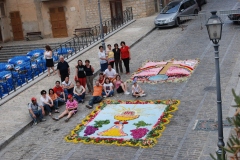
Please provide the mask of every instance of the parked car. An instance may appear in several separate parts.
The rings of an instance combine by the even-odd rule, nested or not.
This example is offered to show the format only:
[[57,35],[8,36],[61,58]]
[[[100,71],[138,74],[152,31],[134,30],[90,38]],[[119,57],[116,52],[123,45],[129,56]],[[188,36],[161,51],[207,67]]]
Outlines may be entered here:
[[239,11],[239,13],[231,14],[228,15],[229,19],[233,21],[235,23],[240,25],[240,12],[240,8],[236,9]]
[[[177,0],[170,2],[167,6],[166,5],[157,17],[156,17],[154,22],[156,27],[160,28],[163,27],[173,26],[177,26],[180,24],[180,20],[179,16],[184,15],[198,14],[199,8],[197,3],[196,0]],[[203,5],[206,1],[207,0],[202,0]]]

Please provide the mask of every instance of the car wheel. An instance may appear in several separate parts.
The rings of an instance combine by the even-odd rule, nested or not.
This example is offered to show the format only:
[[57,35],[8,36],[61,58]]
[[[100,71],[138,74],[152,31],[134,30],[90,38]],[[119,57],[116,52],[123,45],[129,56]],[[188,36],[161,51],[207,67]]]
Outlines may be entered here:
[[175,22],[175,26],[177,26],[178,27],[180,23],[180,18],[178,18],[180,17],[176,18]]
[[198,10],[196,8],[194,11],[194,15],[197,15],[198,14]]
[[236,24],[237,23],[239,26],[240,24],[240,16],[239,18],[238,16]]

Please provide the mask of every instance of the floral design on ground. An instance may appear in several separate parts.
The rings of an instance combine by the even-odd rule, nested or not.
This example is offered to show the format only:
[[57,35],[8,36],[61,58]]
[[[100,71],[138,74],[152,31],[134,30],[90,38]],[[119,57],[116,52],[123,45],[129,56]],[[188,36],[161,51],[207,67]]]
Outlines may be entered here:
[[199,62],[199,60],[198,59],[186,60],[180,60],[170,59],[172,60],[162,61],[146,61],[138,70],[133,73],[131,77],[127,82],[132,82],[133,80],[137,80],[138,82],[156,84],[154,83],[173,82],[179,82],[186,81],[192,74],[196,68]]
[[130,131],[132,132],[131,135],[132,135],[134,139],[139,139],[145,136],[149,130],[145,128],[140,128],[136,129]]
[[138,123],[134,123],[133,126],[134,124],[137,128],[142,127],[148,126],[152,124],[148,124],[143,121],[138,121]]
[[83,132],[85,133],[84,136],[87,136],[92,134],[95,133],[96,130],[98,130],[98,128],[96,128],[93,126],[87,126],[85,131]]
[[143,101],[139,100],[133,101],[124,101],[120,100],[114,101],[107,99],[102,102],[88,115],[72,130],[70,134],[65,137],[65,140],[68,142],[90,144],[103,144],[107,145],[128,146],[132,146],[145,148],[152,147],[156,144],[158,139],[161,135],[164,130],[165,130],[165,126],[169,123],[173,112],[177,110],[180,103],[180,101],[171,99],[167,100],[149,100]]

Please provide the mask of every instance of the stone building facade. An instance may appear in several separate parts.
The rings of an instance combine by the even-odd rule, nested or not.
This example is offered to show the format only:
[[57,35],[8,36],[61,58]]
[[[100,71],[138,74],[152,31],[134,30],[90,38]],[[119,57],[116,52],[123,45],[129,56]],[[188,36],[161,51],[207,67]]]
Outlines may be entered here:
[[[44,37],[61,37],[72,36],[75,28],[81,28],[92,27],[99,24],[98,0],[0,0],[0,20],[1,30],[0,41],[5,42],[11,40],[23,40],[27,32],[41,32]],[[149,16],[159,11],[159,8],[161,0],[100,0],[102,19],[104,20],[116,17],[123,14],[123,11],[127,8],[131,6],[134,18],[137,18]]]

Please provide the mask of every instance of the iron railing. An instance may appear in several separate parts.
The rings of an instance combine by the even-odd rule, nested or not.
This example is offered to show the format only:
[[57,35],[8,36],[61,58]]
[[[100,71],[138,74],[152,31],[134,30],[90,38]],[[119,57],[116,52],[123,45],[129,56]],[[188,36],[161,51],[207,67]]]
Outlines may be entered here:
[[[44,63],[40,61],[36,61],[38,60],[34,58],[29,62],[31,67],[30,68],[30,69],[26,67],[20,70],[16,70],[13,68],[9,69],[10,73],[11,71],[11,76],[7,76],[3,78],[0,77],[0,99],[1,99],[14,92],[21,87],[32,81],[37,77],[43,74],[46,70],[45,64]],[[76,54],[87,47],[100,40],[101,36],[100,24],[93,27],[88,31],[81,32],[81,34],[77,35],[65,42],[61,44],[53,49],[53,56],[55,60],[55,63],[57,63],[60,55],[64,56],[66,60],[67,59],[72,56]],[[116,30],[124,25],[130,21],[133,20],[133,15],[131,6],[125,10],[122,14],[115,17],[114,18],[105,20],[102,24],[103,28],[103,32],[105,36]],[[14,73],[18,73],[16,77]]]

